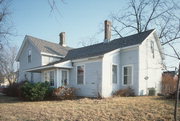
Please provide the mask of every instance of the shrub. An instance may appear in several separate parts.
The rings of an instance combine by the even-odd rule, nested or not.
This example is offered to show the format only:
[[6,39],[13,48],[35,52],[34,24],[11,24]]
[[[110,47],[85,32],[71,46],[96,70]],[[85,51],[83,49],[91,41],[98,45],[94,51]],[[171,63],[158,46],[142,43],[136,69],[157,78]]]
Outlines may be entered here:
[[53,97],[56,99],[60,100],[73,99],[75,98],[75,89],[74,88],[66,87],[60,86],[62,87],[57,88],[53,90]]
[[[176,99],[177,97],[177,90],[173,92],[166,95],[165,96],[166,99]],[[180,98],[180,92],[179,94],[179,100]],[[180,91],[180,90],[179,89],[179,91]]]
[[117,91],[112,95],[116,96],[123,96],[124,97],[135,96],[134,90],[131,88],[129,87],[125,89],[121,89]]
[[45,97],[49,95],[49,92],[50,86],[48,82],[42,83],[43,82],[33,83],[28,82],[24,83],[24,84],[21,89],[22,91],[22,95],[25,100],[35,101],[39,101],[44,99]]
[[3,89],[3,93],[9,96],[17,97],[21,97],[22,94],[21,89],[21,88],[26,81],[23,81],[19,83],[14,83],[10,85],[6,88]]
[[155,96],[156,92],[155,88],[149,88],[148,91],[149,89],[149,94],[147,95],[151,96]]
[[48,90],[46,91],[45,98],[43,99],[51,100],[53,96],[53,94],[54,88],[49,86]]

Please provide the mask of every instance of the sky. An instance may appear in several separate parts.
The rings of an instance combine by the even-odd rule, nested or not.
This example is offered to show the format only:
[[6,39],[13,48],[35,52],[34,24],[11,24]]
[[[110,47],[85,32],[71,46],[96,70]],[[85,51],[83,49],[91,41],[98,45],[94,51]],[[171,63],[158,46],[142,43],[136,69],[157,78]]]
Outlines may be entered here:
[[[58,1],[57,6],[58,10],[51,12],[51,10],[47,0],[12,0],[10,7],[11,14],[10,17],[12,21],[14,30],[16,31],[16,36],[10,37],[10,42],[19,47],[20,47],[25,36],[25,35],[29,35],[46,40],[56,43],[59,43],[59,32],[66,32],[66,42],[68,46],[73,47],[81,47],[80,41],[83,40],[83,41],[87,39],[87,42],[91,37],[96,38],[99,42],[103,41],[104,37],[104,32],[102,31],[104,23],[104,20],[109,19],[109,15],[112,13],[117,12],[126,8],[127,8],[127,1],[123,0],[64,0],[64,2]],[[172,66],[177,66],[178,62],[176,59],[171,58],[167,59],[166,63],[169,67]],[[171,53],[173,50],[169,49],[165,52]],[[178,47],[180,44],[175,45]],[[170,68],[173,69],[175,68]]]
[[57,3],[58,11],[51,12],[51,10],[47,0],[29,0],[17,1],[13,1],[12,6],[12,15],[14,27],[17,32],[17,36],[12,39],[19,47],[22,42],[25,35],[29,35],[50,41],[57,43],[59,42],[59,32],[66,32],[67,45],[72,47],[76,47],[80,46],[79,42],[83,39],[89,38],[95,35],[98,36],[97,38],[102,41],[104,36],[102,31],[101,33],[100,31],[102,28],[104,20],[108,19],[110,12],[115,12],[119,9],[119,5],[124,3],[118,0],[114,0],[112,3],[110,0],[90,0],[92,1],[86,0],[65,0],[65,3],[61,2]]

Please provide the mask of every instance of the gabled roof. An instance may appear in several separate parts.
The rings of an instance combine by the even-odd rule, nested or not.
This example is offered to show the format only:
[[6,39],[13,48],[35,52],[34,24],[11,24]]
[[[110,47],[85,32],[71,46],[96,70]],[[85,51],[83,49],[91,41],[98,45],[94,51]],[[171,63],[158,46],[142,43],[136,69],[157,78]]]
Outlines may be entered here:
[[64,47],[56,43],[51,42],[37,38],[27,35],[26,34],[27,39],[31,40],[33,42],[40,52],[48,53],[50,54],[62,56],[65,56],[70,49],[72,49],[72,48],[65,46],[67,47]]
[[66,54],[65,60],[69,60],[78,59],[89,57],[95,56],[102,55],[106,53],[116,49],[130,46],[135,45],[141,44],[154,30],[153,28],[152,30],[150,30],[140,33],[136,34],[121,38],[113,40],[109,42],[105,43],[104,42],[97,44],[85,47],[74,49],[70,50],[67,55]]
[[[102,42],[102,43],[97,44],[80,48],[69,50],[67,54],[64,59],[60,60],[61,61],[56,61],[40,67],[38,68],[44,68],[52,66],[56,64],[70,60],[79,59],[90,57],[99,56],[109,52],[117,49],[131,46],[135,45],[139,45],[155,30],[153,29],[154,30],[150,30],[140,33],[136,34],[121,38],[113,40],[107,43]],[[36,69],[32,69],[30,70],[34,70]]]
[[17,62],[19,58],[19,55],[20,57],[22,51],[24,47],[26,42],[28,41],[35,46],[36,49],[41,53],[52,55],[58,56],[62,56],[62,57],[66,56],[66,55],[70,49],[73,49],[69,47],[68,46],[64,47],[56,43],[46,41],[46,40],[41,39],[27,35],[26,35],[20,49],[16,58]]

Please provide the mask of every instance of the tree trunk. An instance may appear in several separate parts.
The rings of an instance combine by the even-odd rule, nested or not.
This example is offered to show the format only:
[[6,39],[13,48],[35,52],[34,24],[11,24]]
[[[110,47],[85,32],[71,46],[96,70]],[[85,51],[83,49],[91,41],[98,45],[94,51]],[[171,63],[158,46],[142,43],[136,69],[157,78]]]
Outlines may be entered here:
[[177,120],[178,116],[177,113],[178,115],[178,107],[179,97],[180,83],[180,64],[179,62],[179,66],[178,79],[177,86],[176,99],[175,104],[174,117],[175,121],[178,121],[178,118]]

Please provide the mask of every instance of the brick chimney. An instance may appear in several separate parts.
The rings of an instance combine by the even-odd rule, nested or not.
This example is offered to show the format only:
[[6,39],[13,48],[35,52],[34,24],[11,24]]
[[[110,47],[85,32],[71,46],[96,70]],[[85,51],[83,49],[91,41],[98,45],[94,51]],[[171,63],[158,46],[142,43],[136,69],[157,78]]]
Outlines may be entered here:
[[60,40],[59,44],[62,46],[66,46],[65,39],[65,32],[61,32],[59,35]]
[[106,43],[110,41],[111,37],[111,22],[107,20],[104,21],[104,25],[105,29],[104,27],[105,30],[104,33],[105,31],[104,36],[104,42]]

